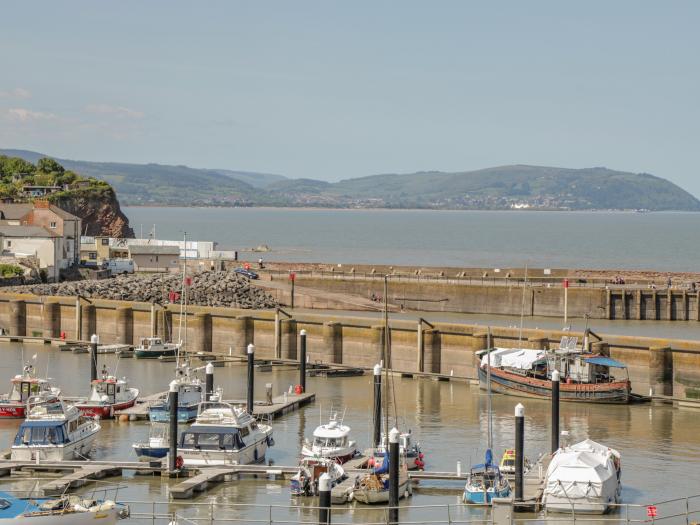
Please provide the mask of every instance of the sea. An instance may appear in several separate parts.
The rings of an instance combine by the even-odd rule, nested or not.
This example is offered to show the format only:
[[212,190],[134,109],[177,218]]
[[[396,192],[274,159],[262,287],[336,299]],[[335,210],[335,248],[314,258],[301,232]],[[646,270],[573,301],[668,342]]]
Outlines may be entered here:
[[166,207],[124,207],[136,235],[148,236],[152,231],[159,239],[182,239],[186,231],[188,239],[217,242],[219,249],[238,250],[242,255],[263,244],[271,249],[262,256],[267,260],[273,261],[473,267],[506,267],[620,269],[671,271],[698,271],[700,256],[700,213],[685,212],[471,211],[414,210],[363,210],[261,208]]

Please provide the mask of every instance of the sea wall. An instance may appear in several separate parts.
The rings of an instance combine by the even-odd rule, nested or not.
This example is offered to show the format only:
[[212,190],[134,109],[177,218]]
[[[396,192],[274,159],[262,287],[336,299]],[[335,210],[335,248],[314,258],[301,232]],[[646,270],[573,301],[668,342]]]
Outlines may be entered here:
[[[560,283],[556,285],[537,283],[508,282],[503,280],[495,282],[469,283],[462,279],[403,277],[390,279],[389,302],[411,310],[455,312],[460,313],[518,315],[522,313],[526,316],[562,317],[564,313],[565,292]],[[572,285],[568,290],[568,316],[572,318],[611,319],[664,320],[700,320],[700,292],[676,289],[624,288],[586,285]],[[365,298],[383,295],[383,277],[332,275],[324,276],[300,274],[296,278],[297,286],[328,292],[359,296]],[[281,297],[283,305],[285,297]]]
[[[0,326],[13,335],[87,340],[92,333],[97,333],[103,343],[137,344],[140,338],[156,333],[168,339],[186,339],[189,350],[228,355],[244,355],[247,343],[255,343],[257,357],[261,359],[297,359],[298,331],[307,330],[307,349],[310,361],[369,367],[381,360],[384,328],[371,319],[329,315],[294,315],[291,319],[279,312],[207,307],[191,307],[180,325],[179,306],[164,309],[147,303],[95,300],[90,303],[70,297],[43,297],[3,293],[0,297]],[[411,374],[420,373],[466,378],[475,378],[475,352],[487,347],[487,330],[485,326],[450,323],[421,324],[411,321],[391,321],[390,326],[391,354],[388,360],[395,371]],[[628,365],[634,391],[646,394],[651,387],[655,393],[700,399],[700,341],[693,341],[627,336],[601,335],[605,343],[593,342],[594,348]],[[518,343],[518,329],[495,327],[491,330],[494,346],[553,347],[566,332],[532,329],[523,330],[522,342]]]

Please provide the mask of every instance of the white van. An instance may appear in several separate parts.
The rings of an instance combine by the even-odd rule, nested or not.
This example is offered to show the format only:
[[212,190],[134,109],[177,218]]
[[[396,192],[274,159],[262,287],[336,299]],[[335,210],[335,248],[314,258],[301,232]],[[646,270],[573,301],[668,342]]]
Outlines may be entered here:
[[134,263],[132,259],[111,259],[106,262],[104,267],[109,270],[111,275],[113,276],[121,274],[134,274]]

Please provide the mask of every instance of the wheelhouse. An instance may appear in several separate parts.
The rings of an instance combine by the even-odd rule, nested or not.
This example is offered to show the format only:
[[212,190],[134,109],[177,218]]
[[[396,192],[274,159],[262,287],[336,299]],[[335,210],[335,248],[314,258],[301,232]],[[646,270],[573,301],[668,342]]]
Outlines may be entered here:
[[227,451],[242,450],[246,445],[243,438],[249,434],[249,430],[246,426],[240,429],[227,427],[203,427],[201,428],[191,427],[180,436],[179,448],[185,449]]

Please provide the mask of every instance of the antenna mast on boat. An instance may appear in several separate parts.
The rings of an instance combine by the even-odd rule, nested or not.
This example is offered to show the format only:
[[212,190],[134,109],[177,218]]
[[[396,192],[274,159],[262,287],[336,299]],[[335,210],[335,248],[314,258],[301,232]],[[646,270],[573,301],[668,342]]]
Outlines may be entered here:
[[521,344],[524,318],[525,298],[528,279],[528,267],[526,262],[525,267],[525,271],[523,288],[521,302],[521,310],[520,319],[519,334],[518,339],[519,347]]
[[385,377],[385,386],[382,393],[383,394],[384,414],[384,438],[387,442],[385,447],[388,452],[389,421],[389,406],[388,399],[389,377],[389,362],[388,358],[389,336],[388,307],[388,275],[384,275],[384,329],[383,354]]
[[180,315],[178,333],[178,344],[176,356],[176,367],[179,367],[179,361],[180,351],[183,341],[182,337],[183,319],[183,314],[185,314],[185,345],[187,338],[187,326],[186,313],[184,310],[187,297],[185,283],[186,279],[187,259],[187,235],[184,231],[184,255],[183,270],[181,286],[180,311]]
[[487,329],[487,393],[487,409],[488,413],[487,432],[487,448],[492,450],[492,409],[491,386],[491,338],[491,329],[490,325]]

